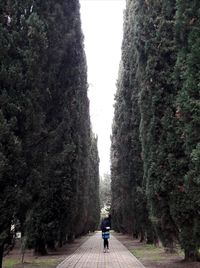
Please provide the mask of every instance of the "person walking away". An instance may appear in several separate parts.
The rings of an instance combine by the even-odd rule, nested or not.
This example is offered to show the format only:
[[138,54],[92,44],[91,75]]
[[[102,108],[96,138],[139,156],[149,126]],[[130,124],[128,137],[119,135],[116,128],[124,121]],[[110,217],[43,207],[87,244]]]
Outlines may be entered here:
[[109,233],[111,226],[111,217],[109,214],[109,217],[103,219],[102,224],[101,222],[102,237],[103,239],[104,253],[109,252],[109,245],[110,231]]

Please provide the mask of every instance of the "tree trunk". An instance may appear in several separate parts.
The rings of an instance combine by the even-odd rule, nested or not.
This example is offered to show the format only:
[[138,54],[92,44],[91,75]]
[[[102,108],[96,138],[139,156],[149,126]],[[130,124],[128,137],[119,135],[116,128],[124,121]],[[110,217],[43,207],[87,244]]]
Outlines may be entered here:
[[133,238],[138,239],[139,235],[137,231],[136,230],[133,234]]
[[51,240],[47,242],[47,248],[50,250],[55,250],[55,241],[53,240]]
[[186,249],[184,250],[185,256],[185,260],[188,261],[200,261],[200,258],[199,253],[197,249],[189,250],[191,249]]
[[38,239],[36,242],[36,244],[34,250],[34,255],[38,256],[42,256],[47,255],[47,252],[44,240],[42,239]]
[[3,257],[4,247],[2,244],[0,247],[0,268],[2,268]]
[[70,243],[74,241],[75,235],[72,233],[68,235],[68,242]]
[[144,231],[142,229],[140,232],[140,241],[141,243],[144,242],[145,236]]
[[171,241],[172,242],[170,242],[164,246],[164,249],[166,253],[171,253],[169,254],[176,253],[176,244],[175,243]]
[[63,242],[61,237],[59,240],[58,246],[61,248],[63,246]]
[[152,235],[148,235],[147,233],[147,239],[146,243],[149,244],[155,244],[154,241],[153,236]]

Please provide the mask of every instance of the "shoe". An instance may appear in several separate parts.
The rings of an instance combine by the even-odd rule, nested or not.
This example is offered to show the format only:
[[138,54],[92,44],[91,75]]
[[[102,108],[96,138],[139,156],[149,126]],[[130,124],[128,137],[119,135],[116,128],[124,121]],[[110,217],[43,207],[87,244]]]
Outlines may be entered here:
[[107,249],[107,253],[109,253],[109,249]]
[[106,249],[104,249],[104,253],[106,253]]

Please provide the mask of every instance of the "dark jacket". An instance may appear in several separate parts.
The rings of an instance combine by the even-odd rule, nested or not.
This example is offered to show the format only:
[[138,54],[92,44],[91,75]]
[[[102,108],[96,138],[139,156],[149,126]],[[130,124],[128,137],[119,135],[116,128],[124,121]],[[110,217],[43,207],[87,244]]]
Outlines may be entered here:
[[[102,231],[103,232],[104,232],[108,231],[111,227],[111,218],[109,217],[107,218],[106,218],[101,222],[101,226],[100,227]],[[109,227],[109,229],[106,228]]]

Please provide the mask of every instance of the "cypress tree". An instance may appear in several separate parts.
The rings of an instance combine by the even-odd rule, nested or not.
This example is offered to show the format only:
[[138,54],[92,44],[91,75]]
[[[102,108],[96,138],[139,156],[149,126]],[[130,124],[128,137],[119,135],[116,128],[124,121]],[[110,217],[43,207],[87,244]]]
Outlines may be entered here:
[[167,251],[168,250],[173,251],[178,240],[178,229],[171,212],[171,201],[170,194],[175,185],[176,175],[171,168],[174,155],[174,146],[177,140],[173,141],[174,125],[174,102],[175,90],[173,84],[173,72],[176,56],[176,52],[174,42],[174,25],[175,5],[174,1],[168,1],[158,2],[148,1],[146,4],[144,3],[140,12],[144,13],[145,17],[140,21],[141,25],[139,41],[141,45],[140,48],[145,56],[145,59],[141,65],[141,69],[140,79],[144,81],[141,82],[140,102],[141,116],[141,126],[140,124],[142,142],[144,159],[144,178],[146,185],[146,191],[151,219],[156,227],[157,233]]
[[[1,66],[0,75],[1,97],[0,103],[1,117],[1,135],[5,142],[1,146],[2,159],[1,164],[1,176],[4,180],[7,167],[4,163],[12,162],[13,157],[16,157],[16,166],[12,163],[9,168],[13,179],[8,181],[7,188],[12,190],[13,198],[8,205],[9,213],[6,224],[2,221],[2,234],[10,230],[10,225],[14,216],[20,221],[22,234],[29,248],[34,248],[36,254],[46,254],[46,246],[53,248],[58,240],[61,246],[67,237],[71,238],[89,230],[85,223],[96,225],[99,216],[98,203],[98,153],[90,133],[89,103],[87,96],[87,72],[80,21],[79,4],[77,0],[69,2],[56,2],[52,0],[47,2],[41,1],[37,2],[27,1],[16,2],[2,1],[0,5],[1,19],[0,29],[1,41]],[[96,195],[96,214],[92,212],[89,205],[93,197],[88,197],[88,190],[91,180],[96,182],[91,186]],[[94,176],[89,175],[93,165],[95,172]],[[12,152],[7,149],[9,142],[11,145]],[[91,155],[95,155],[95,160],[92,164]],[[5,241],[2,240],[1,249]],[[10,133],[8,138],[5,133]],[[5,199],[10,198],[5,195]]]
[[[142,184],[146,186],[146,191],[149,215],[158,235],[166,250],[173,251],[177,243],[180,243],[185,252],[185,259],[190,260],[197,260],[199,244],[199,224],[198,205],[199,187],[198,183],[199,175],[199,92],[198,88],[199,80],[198,76],[199,60],[199,4],[196,0],[188,4],[181,0],[177,1],[166,0],[161,2],[157,1],[133,1],[127,2],[127,8],[125,18],[125,31],[123,45],[121,67],[116,98],[115,113],[113,128],[112,145],[112,204],[117,230],[127,231],[126,212],[131,209],[132,217],[129,218],[132,224],[138,208],[138,191]],[[142,162],[134,156],[139,156],[140,145],[139,134],[141,138],[144,179],[137,181],[142,173],[134,173],[134,166]],[[128,146],[130,134],[132,139]],[[130,152],[136,148],[134,155]],[[136,133],[139,127],[140,134]],[[138,102],[140,113],[138,114]],[[144,217],[140,222],[144,223]]]
[[91,134],[91,140],[89,158],[89,178],[87,188],[87,220],[85,232],[92,231],[94,232],[97,228],[100,221],[100,210],[99,189],[99,161],[98,150],[97,145],[98,139],[92,132]]
[[16,121],[14,117],[6,120],[5,116],[1,108],[0,113],[0,171],[0,175],[1,193],[0,200],[1,204],[0,209],[1,216],[0,223],[0,267],[2,267],[2,262],[4,247],[10,243],[12,239],[11,226],[16,223],[15,219],[16,209],[17,195],[20,183],[20,168],[22,168],[22,162],[20,161],[21,147],[20,142],[15,135],[16,127]]
[[[181,162],[179,161],[179,167],[183,169],[181,181],[179,188],[179,195],[175,193],[175,200],[178,205],[174,206],[174,216],[179,226],[180,234],[180,243],[185,252],[185,260],[198,260],[199,256],[198,249],[199,249],[200,233],[199,225],[200,219],[198,211],[199,205],[199,155],[200,142],[199,135],[200,125],[199,102],[200,98],[199,89],[199,75],[200,52],[199,48],[200,42],[200,34],[199,36],[200,22],[199,18],[200,10],[200,5],[198,1],[192,1],[189,3],[184,2],[186,1],[177,0],[176,29],[176,42],[178,53],[175,74],[175,82],[177,89],[176,109],[177,125],[177,135],[181,141],[182,157]],[[181,163],[184,163],[184,170],[182,167]]]
[[148,214],[146,208],[146,199],[143,187],[143,162],[141,156],[141,144],[139,135],[140,113],[138,103],[138,83],[136,78],[137,74],[138,62],[136,47],[136,37],[137,17],[138,3],[131,1],[127,1],[126,11],[124,17],[124,35],[122,47],[122,56],[119,74],[117,94],[116,95],[115,114],[113,126],[112,147],[111,154],[112,166],[111,170],[112,184],[112,213],[117,224],[116,228],[119,230],[132,233],[136,236],[140,235],[142,241],[143,240],[147,231]]
[[79,8],[79,1],[64,2],[58,3],[54,1],[50,1],[47,3],[39,3],[34,5],[32,9],[43,22],[45,26],[48,45],[45,54],[43,69],[45,85],[44,95],[45,99],[41,106],[45,112],[45,119],[44,123],[47,134],[44,145],[46,153],[44,157],[41,182],[42,182],[39,200],[32,209],[30,219],[27,226],[27,230],[34,230],[29,233],[31,245],[35,247],[36,252],[41,254],[45,253],[45,244],[54,245],[53,241],[49,241],[51,236],[54,241],[59,240],[60,246],[64,242],[67,236],[71,239],[76,235],[81,234],[84,228],[84,221],[86,210],[86,202],[85,198],[88,175],[88,147],[90,135],[89,108],[87,96],[86,63],[83,48],[83,39],[81,31]]
[[26,170],[26,164],[22,152],[22,143],[19,134],[19,118],[22,110],[21,107],[20,90],[24,88],[22,53],[18,46],[23,42],[19,33],[20,26],[18,23],[18,8],[21,7],[6,1],[1,1],[0,6],[0,48],[1,52],[0,57],[0,132],[0,149],[1,161],[0,176],[2,192],[1,197],[1,215],[0,224],[1,228],[0,235],[0,268],[2,265],[2,257],[5,244],[9,244],[13,234],[11,234],[11,225],[16,223],[18,200],[23,182],[24,170]]

